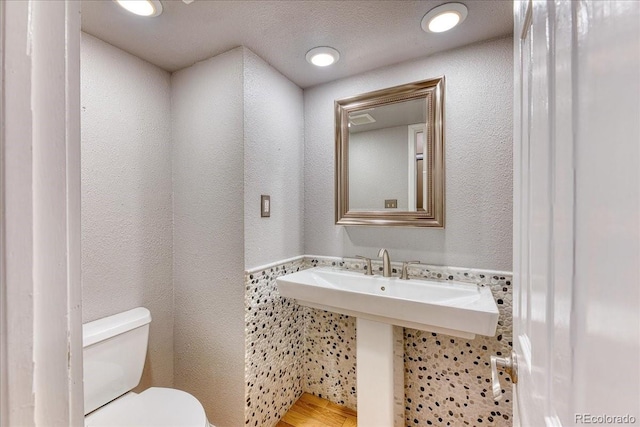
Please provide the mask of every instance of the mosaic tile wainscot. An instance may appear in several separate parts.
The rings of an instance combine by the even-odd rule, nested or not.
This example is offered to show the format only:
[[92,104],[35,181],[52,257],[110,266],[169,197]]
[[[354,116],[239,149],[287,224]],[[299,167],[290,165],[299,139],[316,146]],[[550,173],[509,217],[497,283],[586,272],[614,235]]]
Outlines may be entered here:
[[303,393],[303,368],[302,364],[304,348],[304,309],[292,300],[280,297],[277,290],[275,278],[305,268],[303,256],[250,270],[245,272],[245,426],[256,427],[271,427],[276,425],[281,418]]
[[[302,392],[308,392],[356,410],[356,329],[353,317],[302,307],[278,295],[275,280],[278,276],[316,266],[327,266],[364,272],[363,261],[345,258],[305,256],[246,272],[246,346],[247,401],[245,411],[248,426],[273,426]],[[490,355],[510,355],[512,343],[512,296],[511,273],[420,264],[409,267],[410,278],[471,283],[491,288],[500,312],[497,332],[494,337],[479,336],[471,340],[404,328],[404,425],[409,426],[512,426],[511,385],[503,375],[503,400],[494,402],[490,393],[491,374],[489,364]],[[374,261],[372,265],[375,271],[381,271],[381,264]],[[398,274],[401,265],[393,263],[393,274]]]

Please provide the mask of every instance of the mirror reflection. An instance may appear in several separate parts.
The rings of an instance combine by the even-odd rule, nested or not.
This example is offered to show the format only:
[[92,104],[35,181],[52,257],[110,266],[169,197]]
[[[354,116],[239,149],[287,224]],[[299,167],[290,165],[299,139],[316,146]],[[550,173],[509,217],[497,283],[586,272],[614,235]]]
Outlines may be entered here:
[[422,98],[390,104],[349,113],[348,119],[349,143],[349,210],[362,211],[386,210],[409,211],[425,211],[427,196],[427,163],[424,159],[426,130],[427,123],[426,100]]
[[444,143],[443,135],[444,119],[444,76],[374,91],[335,101],[336,169],[336,223],[342,225],[407,226],[418,227],[444,227]]

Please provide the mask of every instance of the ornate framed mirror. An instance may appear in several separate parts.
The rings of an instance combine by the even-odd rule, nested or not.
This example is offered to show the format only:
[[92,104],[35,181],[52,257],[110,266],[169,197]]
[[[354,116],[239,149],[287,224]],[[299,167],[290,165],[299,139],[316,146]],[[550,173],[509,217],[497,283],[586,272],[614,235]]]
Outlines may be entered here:
[[367,93],[335,101],[336,193],[336,225],[361,225],[427,227],[443,228],[445,215],[444,200],[444,77],[411,83]]

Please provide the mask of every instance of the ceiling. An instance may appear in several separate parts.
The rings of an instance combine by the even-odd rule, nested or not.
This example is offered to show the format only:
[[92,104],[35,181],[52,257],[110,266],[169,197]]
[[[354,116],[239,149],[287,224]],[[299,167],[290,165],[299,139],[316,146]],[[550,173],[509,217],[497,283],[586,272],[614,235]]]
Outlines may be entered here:
[[426,101],[424,97],[423,98],[394,103],[348,113],[350,118],[363,114],[367,114],[373,118],[376,122],[360,125],[350,124],[348,133],[352,134],[393,127],[420,123],[424,124],[426,119]]
[[[337,0],[327,1],[311,0],[241,1],[197,0],[189,5],[177,0],[162,0],[164,12],[157,18],[143,18],[128,13],[111,0],[85,0],[82,4],[82,30],[168,71],[173,72],[241,45],[246,46],[299,86],[303,88],[480,41],[507,35],[513,33],[512,2],[505,0],[461,0],[468,8],[468,18],[458,27],[448,32],[437,34],[424,32],[420,25],[422,17],[432,8],[446,2],[439,0],[410,1],[406,0],[377,1]],[[315,46],[332,46],[340,52],[341,57],[338,63],[324,68],[316,67],[306,62],[305,53]]]

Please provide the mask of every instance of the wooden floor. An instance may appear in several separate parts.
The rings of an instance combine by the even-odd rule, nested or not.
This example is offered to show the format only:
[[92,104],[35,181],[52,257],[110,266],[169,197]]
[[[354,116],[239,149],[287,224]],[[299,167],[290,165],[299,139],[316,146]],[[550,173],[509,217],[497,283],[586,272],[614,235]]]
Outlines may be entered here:
[[300,398],[283,417],[276,427],[357,427],[356,421],[357,416],[355,411],[307,393],[304,393]]

